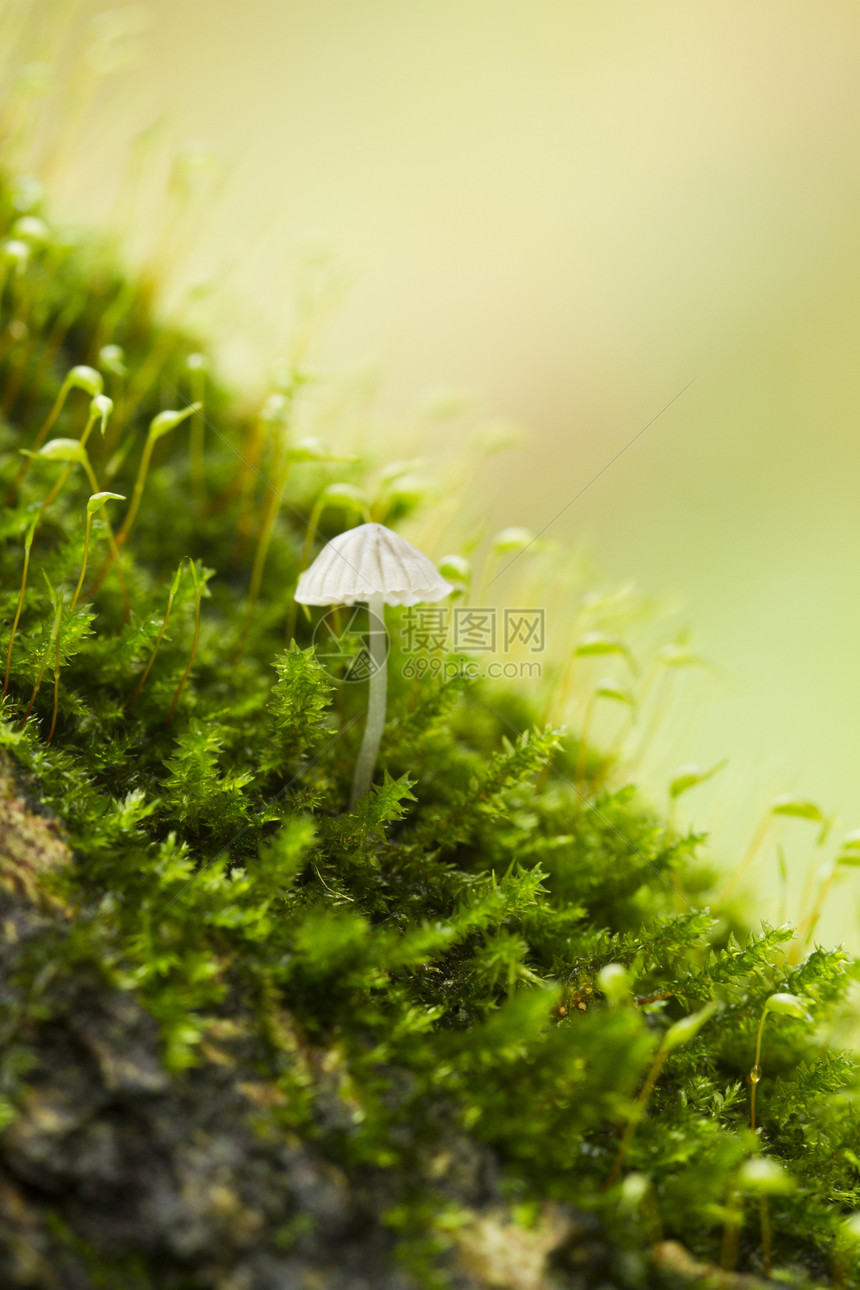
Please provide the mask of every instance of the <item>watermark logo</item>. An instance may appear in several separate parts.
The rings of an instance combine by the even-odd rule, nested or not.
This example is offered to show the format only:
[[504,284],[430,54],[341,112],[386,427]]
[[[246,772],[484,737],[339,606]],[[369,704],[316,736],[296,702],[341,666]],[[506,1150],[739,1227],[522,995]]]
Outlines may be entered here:
[[370,656],[369,637],[371,630],[384,633],[384,645],[383,666],[390,650],[390,641],[383,622],[364,605],[331,608],[317,621],[312,638],[317,660],[328,673],[340,683],[366,682],[378,666]]
[[452,611],[453,622],[452,626],[453,646],[455,650],[473,653],[495,653],[497,644],[497,613],[494,609],[457,606]]
[[503,610],[504,652],[509,652],[518,644],[531,654],[542,653],[545,648],[545,611],[541,609],[507,609]]
[[[400,669],[405,679],[444,678],[465,674],[476,679],[481,675],[494,679],[539,678],[543,672],[539,657],[546,648],[545,610],[541,608],[508,608],[436,605],[408,606],[394,623],[387,624],[385,655],[386,661],[392,645],[391,632],[397,633],[394,643],[404,658]],[[386,625],[364,605],[331,608],[319,620],[312,635],[318,661],[338,682],[366,682],[375,669],[369,650],[370,631],[385,630]]]

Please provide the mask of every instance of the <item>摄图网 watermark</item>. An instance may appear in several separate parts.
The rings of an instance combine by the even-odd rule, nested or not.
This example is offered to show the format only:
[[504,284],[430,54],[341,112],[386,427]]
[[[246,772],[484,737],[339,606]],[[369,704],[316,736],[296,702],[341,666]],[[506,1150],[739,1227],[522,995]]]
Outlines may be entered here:
[[[426,677],[450,677],[458,674],[495,679],[537,679],[543,674],[540,658],[546,648],[546,617],[544,608],[526,608],[419,605],[405,608],[397,622],[388,624],[386,656],[394,647],[402,655],[401,674],[408,679]],[[359,682],[367,680],[373,670],[367,640],[374,616],[364,604],[328,610],[319,620],[312,635],[318,661],[339,682]]]

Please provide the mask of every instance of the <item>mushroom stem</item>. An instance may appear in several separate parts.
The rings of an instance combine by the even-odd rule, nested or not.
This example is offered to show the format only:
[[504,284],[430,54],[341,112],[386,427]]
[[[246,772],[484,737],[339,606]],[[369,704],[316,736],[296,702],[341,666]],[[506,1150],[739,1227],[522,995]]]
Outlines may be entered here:
[[369,791],[372,780],[385,721],[387,686],[387,636],[384,621],[384,593],[372,593],[368,599],[370,675],[367,720],[353,780],[350,808]]

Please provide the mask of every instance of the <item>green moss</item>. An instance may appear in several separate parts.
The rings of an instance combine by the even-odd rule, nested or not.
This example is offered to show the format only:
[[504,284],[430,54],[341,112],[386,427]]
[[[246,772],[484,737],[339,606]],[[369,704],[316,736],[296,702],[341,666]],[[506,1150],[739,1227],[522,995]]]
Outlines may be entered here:
[[[4,794],[19,840],[0,842],[5,925],[0,1096],[9,1110],[0,1153],[8,1194],[0,1215],[8,1283],[38,1284],[23,1238],[64,1284],[110,1284],[104,1269],[130,1268],[129,1284],[192,1286],[296,1284],[311,1271],[326,1285],[354,1265],[385,1286],[582,1286],[699,1284],[721,1260],[753,1273],[765,1270],[759,1196],[745,1191],[743,1164],[758,1153],[780,1163],[795,1183],[768,1200],[773,1263],[789,1285],[856,1284],[860,1266],[841,1234],[843,1217],[860,1205],[855,1059],[826,1043],[857,967],[843,951],[818,949],[796,964],[785,952],[791,929],[732,929],[699,906],[709,884],[698,835],[682,836],[652,814],[631,786],[576,789],[576,742],[542,725],[536,698],[454,672],[413,683],[394,667],[378,785],[348,814],[349,787],[362,726],[363,686],[335,687],[316,657],[303,614],[286,649],[285,634],[308,514],[331,473],[324,453],[293,446],[306,372],[284,374],[280,415],[268,437],[211,381],[206,389],[205,480],[192,486],[187,422],[157,442],[138,519],[122,551],[131,609],[127,621],[102,511],[92,519],[91,578],[75,611],[61,613],[58,650],[50,586],[68,607],[81,564],[88,482],[78,469],[39,521],[2,715],[0,744],[18,768]],[[62,464],[33,461],[19,490],[11,484],[71,365],[98,364],[104,344],[122,345],[127,378],[103,371],[115,408],[104,439],[89,443],[98,484],[131,498],[150,419],[199,393],[185,362],[200,340],[167,331],[150,314],[150,287],[125,280],[96,249],[50,240],[6,283],[0,306],[0,487],[11,496],[0,523],[0,620],[8,644],[21,582],[25,536]],[[748,1076],[765,999],[781,990],[804,998],[814,1024],[775,1014],[768,1020],[758,1095],[760,1134],[750,1132]],[[286,483],[259,587],[249,594],[255,530],[272,472]],[[647,1103],[634,1101],[671,1025],[713,999],[718,1007],[695,1036],[664,1053]],[[86,421],[87,397],[72,391],[51,434],[76,439]],[[13,231],[15,186],[0,183],[0,237]],[[119,1196],[123,1221],[92,1218]],[[45,679],[26,722],[21,722],[46,657]],[[613,963],[627,971],[617,991],[602,970]],[[49,846],[62,849],[62,861],[38,864]],[[57,726],[49,744],[58,657]],[[607,770],[592,754],[588,775]]]

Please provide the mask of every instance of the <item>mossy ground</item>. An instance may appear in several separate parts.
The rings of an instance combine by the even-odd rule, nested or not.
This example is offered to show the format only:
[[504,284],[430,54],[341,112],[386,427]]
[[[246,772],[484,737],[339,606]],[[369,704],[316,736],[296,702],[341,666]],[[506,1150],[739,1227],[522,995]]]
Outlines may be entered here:
[[[648,809],[632,786],[599,787],[589,759],[583,782],[574,738],[546,729],[527,686],[493,686],[459,671],[414,683],[392,664],[389,713],[376,789],[350,813],[346,805],[365,703],[363,686],[335,687],[317,660],[303,616],[285,641],[307,518],[330,473],[322,450],[295,442],[305,371],[286,371],[264,420],[238,413],[214,380],[206,381],[205,468],[194,474],[193,424],[184,423],[157,442],[139,516],[121,550],[131,612],[126,620],[117,569],[108,564],[106,514],[119,530],[128,503],[114,502],[93,518],[89,576],[72,613],[90,485],[79,466],[47,509],[39,510],[64,464],[34,460],[18,490],[11,483],[73,364],[99,367],[115,406],[104,437],[88,441],[98,485],[131,498],[150,419],[199,393],[187,361],[201,342],[158,326],[148,283],[123,278],[99,250],[39,231],[25,186],[0,184],[0,236],[29,248],[7,262],[0,316],[0,488],[9,495],[0,526],[0,607],[5,655],[17,606],[28,528],[39,515],[1,725],[7,827],[1,847],[3,895],[0,1219],[6,1284],[74,1286],[612,1286],[745,1284],[739,1273],[765,1274],[769,1228],[772,1265],[788,1285],[860,1284],[860,1266],[843,1223],[860,1201],[855,1058],[829,1043],[856,966],[841,949],[787,955],[792,929],[730,927],[704,908],[712,875],[697,857],[700,835],[680,835]],[[765,1028],[756,1135],[750,1131],[749,1077],[763,1005],[777,991],[802,998],[813,1023],[774,1013]],[[667,1054],[646,1106],[634,1101],[672,1025],[713,1001],[717,1008]],[[249,596],[256,536],[276,477],[285,492],[257,594]],[[77,439],[86,421],[89,395],[72,389],[50,436]],[[747,1162],[762,1156],[784,1169],[764,1203]],[[129,706],[162,627],[173,577],[182,570],[170,618],[144,688]],[[328,511],[328,535],[350,520]],[[40,670],[44,678],[28,718],[23,719]]]

